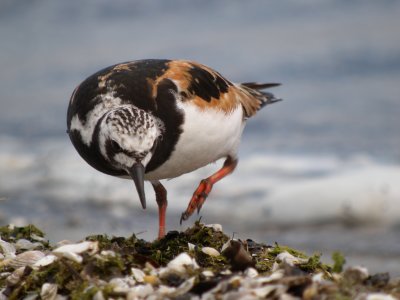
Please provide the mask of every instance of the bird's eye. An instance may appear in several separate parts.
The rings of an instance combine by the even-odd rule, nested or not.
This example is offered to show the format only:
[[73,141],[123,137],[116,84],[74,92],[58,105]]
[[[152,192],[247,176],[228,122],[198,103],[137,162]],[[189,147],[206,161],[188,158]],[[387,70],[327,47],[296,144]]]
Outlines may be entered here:
[[122,152],[123,150],[119,144],[114,140],[111,140],[111,146],[113,151],[116,152]]

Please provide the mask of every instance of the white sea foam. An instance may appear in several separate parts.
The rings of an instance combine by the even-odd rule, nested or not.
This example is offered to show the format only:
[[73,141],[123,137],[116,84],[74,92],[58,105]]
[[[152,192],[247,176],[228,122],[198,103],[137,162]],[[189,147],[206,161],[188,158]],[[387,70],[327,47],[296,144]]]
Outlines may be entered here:
[[[241,158],[238,169],[233,174],[216,184],[210,196],[204,205],[205,215],[218,215],[220,222],[233,218],[237,221],[253,226],[275,225],[280,226],[321,222],[354,222],[393,225],[398,221],[400,214],[398,203],[400,196],[400,187],[398,183],[400,176],[400,166],[381,164],[367,157],[361,156],[343,159],[333,156],[304,156],[268,154],[255,154]],[[22,197],[60,201],[64,203],[88,201],[102,203],[114,203],[139,205],[133,184],[129,181],[102,174],[88,166],[78,155],[67,140],[43,142],[38,148],[32,147],[29,152],[14,149],[27,149],[20,141],[1,138],[0,143],[7,146],[0,149],[0,172],[2,176],[0,183],[1,196],[6,198],[6,203],[12,203],[13,198]],[[218,169],[222,161],[199,170],[165,182],[169,195],[169,211],[176,213],[183,211],[199,181]],[[156,209],[153,193],[149,183],[146,188],[151,210]]]

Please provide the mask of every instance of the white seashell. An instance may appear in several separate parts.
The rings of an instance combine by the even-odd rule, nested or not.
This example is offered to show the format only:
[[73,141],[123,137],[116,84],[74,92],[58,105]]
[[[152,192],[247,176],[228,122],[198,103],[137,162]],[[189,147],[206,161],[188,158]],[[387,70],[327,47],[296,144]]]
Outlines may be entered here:
[[367,268],[360,266],[354,266],[349,268],[344,272],[349,272],[354,271],[352,272],[357,272],[359,273],[361,278],[364,279],[365,279],[369,277],[369,272]]
[[133,276],[137,282],[142,283],[144,280],[145,273],[141,270],[136,268],[131,268],[131,271]]
[[11,275],[11,272],[3,272],[1,273],[0,274],[0,279],[2,279],[6,278]]
[[3,254],[5,258],[14,258],[15,256],[16,250],[13,244],[7,242],[1,239],[1,236],[0,238],[0,246],[2,249]]
[[166,268],[162,268],[160,271],[160,276],[162,277],[168,274],[172,273],[185,274],[188,268],[189,269],[198,269],[199,267],[197,263],[194,258],[192,258],[186,253],[182,253],[168,263]]
[[281,295],[286,292],[287,288],[286,286],[278,284],[279,285],[267,285],[257,288],[255,288],[251,289],[252,294],[260,298],[264,298],[273,293],[276,295]]
[[121,293],[128,293],[135,284],[136,283],[135,280],[129,277],[126,277],[122,278],[115,278],[111,279],[109,283],[113,288],[114,292]]
[[64,252],[60,253],[53,253],[58,257],[63,257],[80,264],[83,260],[82,256],[73,252]]
[[231,241],[235,239],[230,239],[232,240],[229,240],[225,243],[224,243],[222,247],[221,252],[223,252],[231,245]]
[[196,250],[196,245],[192,244],[193,243],[188,243],[188,248],[189,252],[192,252]]
[[207,227],[214,229],[215,232],[221,232],[223,231],[222,226],[221,224],[208,224],[204,226]]
[[277,255],[276,259],[278,262],[280,261],[285,263],[291,266],[293,266],[298,263],[308,262],[307,261],[307,259],[296,257],[286,251],[284,251]]
[[41,242],[49,242],[43,237],[41,237],[37,235],[34,233],[33,232],[30,236],[31,239]]
[[210,247],[203,247],[202,250],[202,252],[210,256],[211,256],[215,257],[220,255],[219,251],[214,248]]
[[322,273],[318,273],[312,276],[312,281],[315,282],[320,283],[325,281],[323,277],[325,275]]
[[279,291],[274,293],[280,293],[280,295],[279,300],[297,300],[300,298],[290,295],[292,294],[289,294],[285,292],[281,293]]
[[209,270],[206,270],[202,272],[202,275],[206,277],[214,277],[215,276],[213,272]]
[[6,280],[9,285],[13,286],[19,283],[20,280],[25,270],[25,267],[21,267],[17,269],[12,273],[8,276]]
[[137,285],[130,289],[127,295],[127,300],[131,300],[145,298],[154,292],[152,285],[148,284],[144,284],[146,285]]
[[35,250],[31,250],[33,251],[29,251],[18,254],[15,258],[10,260],[7,265],[12,266],[10,267],[16,268],[28,266],[32,266],[38,261],[44,257],[46,256],[43,252]]
[[97,291],[95,295],[94,295],[92,300],[105,300],[104,296],[101,290]]
[[2,288],[4,289],[0,289],[0,300],[8,300],[8,297],[4,295],[4,293],[2,292],[4,292],[6,288]]
[[58,287],[57,284],[45,283],[44,283],[41,289],[40,296],[42,300],[55,300],[57,296]]
[[162,295],[165,296],[171,295],[175,293],[176,289],[175,287],[171,287],[163,285],[160,285],[157,291],[157,293]]
[[246,277],[253,278],[258,276],[258,274],[257,270],[251,267],[249,267],[249,269],[248,267],[244,273]]
[[394,300],[397,299],[388,294],[382,293],[371,293],[367,295],[366,300]]
[[258,277],[256,280],[257,280],[257,282],[261,284],[266,283],[273,281],[278,280],[284,277],[284,273],[285,273],[283,269],[278,269],[280,270],[275,271],[269,276]]
[[58,259],[57,258],[55,255],[49,254],[34,263],[33,267],[41,267],[49,265]]
[[100,254],[103,256],[107,256],[114,257],[116,256],[116,253],[114,251],[110,250],[102,250]]
[[38,242],[33,243],[30,241],[26,239],[19,239],[15,244],[16,249],[19,250],[31,250],[36,248],[43,247],[43,244]]
[[91,256],[92,255],[99,251],[98,242],[96,241],[84,241],[84,242],[73,244],[69,244],[63,245],[53,250],[53,253],[67,253],[67,252],[79,254],[84,252],[88,252]]
[[60,247],[64,245],[74,244],[72,241],[68,240],[62,240],[60,241],[59,241],[56,243],[57,247]]
[[182,295],[186,293],[190,290],[191,290],[194,285],[195,281],[195,277],[192,277],[187,280],[185,280],[182,284],[177,287],[175,293],[172,295],[175,296]]
[[[23,298],[23,300],[37,300],[39,297],[39,293],[35,293],[31,294],[30,292],[30,294]],[[58,297],[57,300],[59,300]],[[0,298],[1,300],[1,296]]]
[[274,272],[280,269],[280,265],[276,262],[274,262],[272,266],[271,271]]
[[232,273],[232,271],[228,269],[224,270],[223,270],[219,273],[222,275],[231,275]]
[[[230,283],[226,280],[222,280],[213,288],[205,293],[202,294],[202,299],[215,299],[215,295],[221,293],[225,293],[228,288],[229,284]],[[225,299],[225,294],[224,297]]]

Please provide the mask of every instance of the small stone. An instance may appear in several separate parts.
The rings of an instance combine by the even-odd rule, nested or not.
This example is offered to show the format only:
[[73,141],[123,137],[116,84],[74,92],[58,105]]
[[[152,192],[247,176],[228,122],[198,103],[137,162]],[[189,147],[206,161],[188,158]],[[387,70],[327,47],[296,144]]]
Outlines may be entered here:
[[368,285],[371,285],[376,287],[381,288],[387,285],[390,279],[389,273],[385,272],[387,273],[378,273],[371,276],[367,279],[365,283]]
[[148,283],[154,286],[154,285],[158,285],[160,281],[159,280],[157,276],[151,275],[145,275],[143,278],[143,282],[146,283]]
[[230,240],[222,246],[222,253],[229,261],[232,267],[232,270],[237,270],[242,271],[249,267],[254,267],[255,264],[251,256],[245,249],[243,245],[240,241],[234,240]]
[[358,266],[354,266],[356,267],[351,267],[346,270],[343,275],[344,279],[353,283],[361,283],[365,281],[369,276],[368,270],[364,267]]
[[304,289],[303,294],[303,296],[302,294],[304,300],[311,300],[315,299],[318,294],[318,290],[317,285],[313,284],[310,285]]

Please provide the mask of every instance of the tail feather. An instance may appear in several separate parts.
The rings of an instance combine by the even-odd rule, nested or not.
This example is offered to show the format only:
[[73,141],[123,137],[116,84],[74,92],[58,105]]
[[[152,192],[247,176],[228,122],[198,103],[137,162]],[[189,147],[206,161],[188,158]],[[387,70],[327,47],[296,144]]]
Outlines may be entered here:
[[249,82],[245,83],[240,83],[240,87],[250,95],[250,99],[244,98],[242,102],[246,112],[246,117],[249,117],[253,115],[260,109],[265,106],[282,100],[281,98],[276,98],[271,92],[261,91],[264,89],[280,86],[280,83],[264,83]]
[[259,90],[275,87],[279,86],[282,84],[280,83],[263,83],[251,82],[247,82],[245,83],[241,83],[241,85],[245,86],[252,89]]

